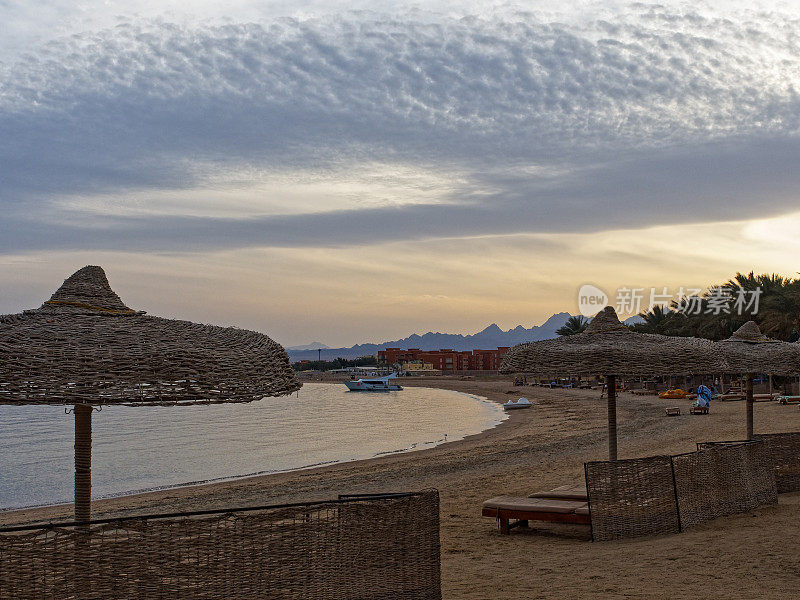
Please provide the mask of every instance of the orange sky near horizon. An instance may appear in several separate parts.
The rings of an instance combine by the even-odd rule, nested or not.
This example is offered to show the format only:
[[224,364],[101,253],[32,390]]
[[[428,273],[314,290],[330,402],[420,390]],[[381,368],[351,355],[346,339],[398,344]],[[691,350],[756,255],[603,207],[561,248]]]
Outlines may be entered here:
[[392,243],[341,249],[254,249],[208,253],[139,255],[127,253],[91,252],[9,256],[0,259],[0,279],[7,282],[0,312],[15,312],[40,305],[69,274],[88,263],[104,266],[113,288],[130,306],[158,315],[249,328],[264,332],[287,346],[319,341],[333,347],[387,341],[429,331],[471,334],[494,322],[504,329],[540,324],[555,312],[578,313],[577,291],[585,282],[597,285],[613,298],[618,287],[644,288],[646,297],[651,287],[676,293],[680,287],[702,287],[726,281],[738,271],[775,272],[792,278],[797,275],[794,257],[800,254],[800,213],[770,219],[578,234],[552,234],[497,236]]

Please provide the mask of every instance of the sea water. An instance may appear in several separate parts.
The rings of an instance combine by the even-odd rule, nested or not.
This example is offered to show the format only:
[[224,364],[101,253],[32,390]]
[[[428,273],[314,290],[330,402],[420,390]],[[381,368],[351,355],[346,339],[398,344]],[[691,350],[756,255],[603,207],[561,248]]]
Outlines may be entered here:
[[[252,403],[162,407],[106,407],[93,413],[93,452],[92,495],[94,499],[137,492],[311,467],[427,448],[483,431],[505,419],[501,407],[480,397],[444,390],[410,387],[398,392],[349,392],[343,384],[308,383],[295,395],[277,398],[266,398]],[[0,406],[0,509],[71,502],[73,492],[74,417],[62,407],[38,406]]]

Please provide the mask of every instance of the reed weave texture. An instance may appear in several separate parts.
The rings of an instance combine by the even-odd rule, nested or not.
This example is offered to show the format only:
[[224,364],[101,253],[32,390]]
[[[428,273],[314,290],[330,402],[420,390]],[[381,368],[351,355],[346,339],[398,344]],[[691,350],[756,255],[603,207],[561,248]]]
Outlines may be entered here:
[[0,599],[26,600],[174,600],[178,599],[223,600],[267,599],[282,600],[440,600],[439,492],[430,491],[393,498],[366,498],[251,511],[231,511],[225,514],[171,518],[132,518],[85,527],[53,527],[21,532],[0,532]]
[[777,493],[784,493],[800,491],[800,432],[791,432],[787,433],[767,434],[759,434],[755,437],[765,443],[768,453],[773,462],[777,489]]
[[752,373],[766,373],[785,376],[793,376],[800,373],[800,345],[781,341],[769,338],[762,334],[757,324],[753,321],[749,321],[743,325],[730,337],[716,344],[719,349],[719,355],[722,360],[717,372],[729,374]]
[[517,345],[506,354],[500,368],[501,373],[525,372],[544,376],[555,375],[621,375],[666,374],[682,375],[719,372],[719,357],[713,342],[704,339],[635,333],[621,323],[612,307],[606,307],[592,321],[584,333]]
[[517,345],[506,354],[500,368],[501,373],[523,372],[544,376],[569,375],[626,375],[633,376],[655,374],[669,375],[764,373],[780,375],[800,375],[800,344],[792,344],[766,338],[752,321],[745,324],[727,340],[716,342],[704,339],[635,333],[621,323],[612,307],[606,307],[591,322],[584,333]]
[[678,533],[680,530],[670,456],[653,456],[644,458],[609,461],[590,462],[585,465],[587,489],[591,518],[592,536],[595,542],[650,535]]
[[680,517],[683,527],[690,527],[719,517],[752,510],[762,505],[777,503],[777,491],[773,464],[768,445],[760,441],[724,444],[700,444],[701,450],[672,457]]
[[149,316],[129,309],[110,288],[104,272],[100,267],[87,266],[72,275],[41,308],[17,314],[0,316],[0,404],[160,404],[248,402],[267,396],[280,396],[298,390],[300,386],[283,347],[266,336],[256,332]]

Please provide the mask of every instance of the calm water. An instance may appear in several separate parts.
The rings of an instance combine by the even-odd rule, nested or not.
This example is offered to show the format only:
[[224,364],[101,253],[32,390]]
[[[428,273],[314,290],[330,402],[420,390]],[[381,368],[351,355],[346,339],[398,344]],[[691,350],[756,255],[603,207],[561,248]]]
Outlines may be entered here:
[[[305,384],[298,394],[281,398],[270,398],[249,404],[177,407],[108,407],[93,414],[93,498],[151,489],[301,468],[328,463],[368,458],[383,454],[426,448],[447,441],[456,440],[492,427],[504,419],[502,408],[481,398],[454,392],[425,388],[407,388],[399,392],[378,393],[348,392],[343,384]],[[0,508],[7,508],[69,502],[73,493],[73,415],[65,415],[63,407],[0,407]]]

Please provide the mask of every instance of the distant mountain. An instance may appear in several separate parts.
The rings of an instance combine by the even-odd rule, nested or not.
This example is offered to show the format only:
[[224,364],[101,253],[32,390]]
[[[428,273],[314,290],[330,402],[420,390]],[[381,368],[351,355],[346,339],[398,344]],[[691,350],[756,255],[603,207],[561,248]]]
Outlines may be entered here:
[[[520,325],[505,332],[498,325],[493,323],[481,331],[471,335],[453,334],[428,332],[422,335],[414,334],[406,338],[376,344],[372,343],[357,344],[348,348],[323,348],[321,354],[322,359],[331,360],[339,357],[348,359],[377,354],[378,351],[388,347],[417,348],[424,350],[451,349],[456,350],[491,349],[504,346],[513,346],[520,343],[548,339],[556,337],[556,330],[563,326],[571,314],[562,311],[550,317],[542,325],[526,328]],[[302,349],[302,347],[289,347],[287,351],[292,362],[303,360],[316,360],[318,356],[317,349]]]
[[623,321],[622,322],[627,325],[633,325],[643,323],[645,322],[643,318],[637,315],[635,315],[628,318]]
[[329,349],[330,347],[320,342],[315,341],[309,344],[287,347],[286,348],[287,351],[315,351],[318,349]]

